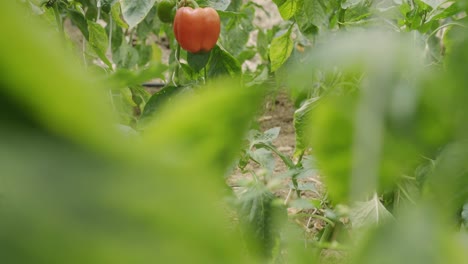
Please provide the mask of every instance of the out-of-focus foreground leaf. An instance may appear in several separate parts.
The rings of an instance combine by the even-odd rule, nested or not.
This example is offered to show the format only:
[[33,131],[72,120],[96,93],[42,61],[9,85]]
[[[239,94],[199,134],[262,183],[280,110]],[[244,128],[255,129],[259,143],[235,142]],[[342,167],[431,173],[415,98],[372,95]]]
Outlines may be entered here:
[[374,263],[391,264],[403,263],[426,264],[466,263],[466,247],[460,242],[460,238],[454,235],[445,228],[448,223],[444,222],[434,209],[435,208],[426,205],[406,210],[400,218],[396,221],[388,222],[369,233],[361,239],[359,245],[353,255],[350,263],[361,264],[370,264]]
[[449,116],[449,108],[445,108],[446,101],[437,101],[437,96],[442,93],[439,87],[426,86],[424,80],[430,71],[422,72],[422,48],[412,41],[411,35],[398,36],[390,34],[372,32],[362,34],[344,35],[334,38],[310,55],[308,67],[301,66],[297,73],[291,75],[291,82],[298,87],[297,82],[306,82],[314,75],[309,71],[320,70],[333,70],[337,67],[344,71],[365,73],[359,89],[345,95],[328,91],[309,115],[309,129],[306,136],[317,159],[329,188],[331,198],[336,202],[355,200],[361,200],[376,190],[382,191],[391,189],[398,178],[405,174],[410,175],[424,157],[435,157],[442,146],[454,138],[454,121]]
[[237,232],[232,231],[223,211],[222,196],[223,190],[222,179],[227,167],[232,163],[251,119],[261,98],[260,90],[247,90],[237,86],[235,82],[223,81],[221,86],[215,82],[200,93],[174,102],[173,109],[161,109],[161,116],[146,128],[142,135],[120,135],[106,99],[104,85],[85,73],[76,60],[61,49],[59,41],[49,32],[45,32],[39,23],[28,23],[13,2],[7,1],[0,11],[0,22],[11,26],[1,28],[0,32],[9,42],[0,42],[0,67],[2,74],[0,82],[1,105],[0,156],[0,253],[3,262],[10,263],[249,263]]
[[[372,221],[377,225],[355,235],[354,247],[351,253],[351,263],[361,264],[376,263],[466,263],[466,234],[461,234],[453,228],[461,216],[463,204],[468,200],[467,175],[468,154],[466,141],[468,108],[466,102],[468,98],[466,66],[468,61],[467,30],[463,25],[452,36],[444,67],[426,65],[419,55],[423,55],[424,49],[411,35],[393,36],[389,33],[366,33],[340,36],[310,54],[308,67],[301,65],[296,74],[291,75],[291,84],[297,85],[310,79],[314,70],[332,70],[337,67],[344,72],[361,72],[365,74],[359,89],[350,94],[328,93],[321,98],[315,108],[310,111],[308,131],[305,135],[311,147],[327,185],[331,199],[336,203],[346,203],[364,200],[374,190],[381,192],[394,190],[402,178],[417,180],[422,187],[422,193],[394,212],[395,221]],[[378,198],[374,196],[377,207],[363,207],[351,213],[351,222],[354,215],[362,215],[364,220],[372,220],[369,215],[385,209]],[[427,159],[435,160],[429,171],[414,178],[415,169]]]

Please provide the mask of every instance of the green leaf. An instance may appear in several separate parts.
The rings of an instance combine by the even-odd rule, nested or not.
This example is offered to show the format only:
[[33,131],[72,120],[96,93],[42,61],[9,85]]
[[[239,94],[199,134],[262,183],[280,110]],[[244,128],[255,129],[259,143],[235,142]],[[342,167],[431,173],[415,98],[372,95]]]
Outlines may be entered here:
[[[18,114],[28,111],[25,115],[35,122],[37,127],[41,127],[46,131],[82,146],[91,146],[101,149],[112,149],[116,148],[112,122],[118,122],[110,108],[108,92],[105,88],[105,84],[95,76],[87,74],[81,66],[80,59],[69,52],[65,51],[61,36],[44,25],[44,21],[33,17],[25,18],[24,10],[18,8],[17,3],[8,1],[3,4],[0,10],[0,23],[11,23],[10,26],[0,28],[1,35],[10,41],[0,41],[0,67],[2,74],[0,82],[0,97],[19,105]],[[0,118],[3,122],[9,120],[8,116],[6,119]],[[99,31],[104,34],[102,27]],[[107,120],[104,124],[101,120]]]
[[297,14],[295,18],[302,33],[309,34],[317,33],[317,29],[323,26],[328,27],[329,19],[323,5],[319,2],[322,0],[301,0],[300,5],[301,11]]
[[181,87],[171,86],[166,86],[161,90],[152,95],[146,104],[144,109],[140,118],[139,127],[144,126],[144,125],[148,118],[151,118],[156,115],[159,110],[169,101],[177,94],[181,91]]
[[112,18],[117,25],[122,28],[128,28],[128,24],[122,19],[121,15],[122,15],[120,2],[116,2],[111,8],[111,14]]
[[[315,209],[319,208],[320,204],[317,205],[314,200],[309,200],[298,198],[300,199],[295,199],[290,202],[289,205],[290,207],[299,209],[304,210]],[[303,190],[303,188],[300,188],[300,190]]]
[[292,28],[291,28],[282,35],[273,39],[271,43],[270,49],[269,53],[271,62],[271,72],[274,72],[280,68],[287,60],[291,54],[294,46],[294,42],[291,37]]
[[241,146],[243,137],[258,109],[264,93],[258,89],[240,89],[228,79],[202,90],[198,95],[178,102],[177,107],[165,110],[156,127],[140,136],[129,136],[122,129],[112,111],[108,90],[109,83],[103,83],[80,67],[80,59],[65,51],[59,35],[54,31],[45,31],[41,21],[27,15],[19,9],[15,1],[6,1],[0,10],[0,23],[11,25],[0,29],[1,35],[10,41],[0,41],[0,67],[2,74],[0,81],[0,163],[1,173],[0,248],[3,263],[58,263],[79,264],[116,263],[146,263],[150,260],[163,263],[191,263],[195,264],[218,263],[255,263],[244,251],[239,233],[227,230],[231,223],[226,220],[223,199],[225,187],[223,176],[234,160]]
[[435,8],[448,1],[443,0],[419,0],[421,1],[432,7],[434,10]]
[[147,45],[136,45],[135,47],[138,52],[138,57],[139,59],[138,64],[139,66],[143,66],[149,63],[152,57],[152,54],[153,50],[151,46]]
[[211,51],[204,53],[195,53],[187,52],[187,61],[190,67],[196,72],[198,72],[206,66],[209,60],[211,55]]
[[86,19],[83,14],[74,10],[68,10],[68,15],[71,20],[75,26],[76,25],[79,28],[85,38],[85,39],[89,41],[89,37],[88,24]]
[[341,7],[344,9],[349,9],[354,7],[362,3],[365,0],[346,0],[341,3]]
[[223,48],[228,51],[237,58],[239,58],[239,55],[245,50],[250,36],[250,32],[254,30],[254,26],[252,22],[254,18],[255,14],[255,10],[253,6],[244,6],[240,11],[240,15],[230,16],[228,20],[223,20],[223,25],[221,29],[220,42]]
[[392,215],[382,204],[376,194],[374,194],[373,198],[366,202],[356,202],[355,206],[351,209],[350,218],[353,229],[368,228],[381,224],[393,219]]
[[273,175],[275,164],[276,163],[273,155],[272,152],[263,148],[259,148],[250,153],[251,158],[257,162],[262,167],[260,168],[266,169],[267,173],[268,177],[269,176]]
[[240,221],[248,238],[252,239],[251,244],[248,245],[248,249],[255,255],[265,258],[271,257],[272,251],[279,237],[282,225],[287,216],[285,207],[275,202],[275,198],[274,195],[259,183],[257,183],[247,189],[239,199],[239,215]]
[[[278,8],[282,18],[285,20],[288,20],[294,16],[299,9],[300,4],[300,0],[287,0],[283,1],[277,2]],[[279,2],[279,6],[278,4]]]
[[103,62],[110,68],[112,68],[112,64],[106,56],[107,49],[109,44],[108,39],[108,37],[105,30],[102,26],[97,23],[88,20],[89,42],[89,44]]
[[163,72],[168,68],[165,65],[158,63],[155,64],[150,64],[149,66],[139,70],[138,71],[121,68],[117,69],[115,73],[110,76],[110,80],[114,86],[118,88],[132,86],[137,86],[142,84],[147,81],[157,78],[163,78]]
[[250,143],[250,148],[251,148],[255,145],[260,143],[269,144],[273,142],[279,135],[281,128],[279,127],[275,127],[270,129],[269,129],[262,133],[256,130],[253,130],[249,132],[248,139]]
[[[237,82],[231,78],[226,79],[212,80],[209,85],[196,94],[188,93],[178,97],[177,106],[172,105],[162,108],[153,123],[146,125],[144,137],[149,154],[154,145],[164,150],[165,156],[161,161],[177,167],[189,167],[194,168],[208,166],[223,175],[226,168],[232,164],[240,149],[242,138],[255,112],[263,94],[262,89],[249,89],[236,86]],[[222,182],[222,176],[218,179]],[[239,107],[240,103],[244,107]],[[230,142],[230,144],[223,143]]]
[[156,0],[120,0],[121,10],[122,8],[122,14],[124,19],[130,28],[132,28],[139,24],[146,16],[153,7]]
[[447,211],[457,212],[468,200],[468,191],[466,187],[468,183],[468,141],[454,142],[445,147],[435,161],[434,168],[428,175],[424,184],[423,193],[424,196],[432,201],[437,205]]
[[208,65],[208,77],[214,77],[224,75],[236,76],[242,72],[241,66],[237,59],[230,54],[226,51],[222,49],[217,45],[212,51],[212,57]]
[[268,60],[269,54],[268,46],[269,46],[273,38],[273,31],[272,29],[268,30],[260,29],[258,31],[257,41],[256,46],[257,46],[257,50],[262,59],[267,60]]
[[197,1],[199,5],[203,7],[208,6],[213,8],[217,10],[221,10],[223,11],[227,9],[231,3],[231,0],[199,0],[201,1]]
[[309,124],[308,120],[310,119],[310,113],[316,105],[319,98],[317,97],[308,99],[303,103],[301,107],[294,112],[294,127],[296,135],[296,142],[295,147],[294,156],[297,157],[301,156],[305,151],[309,145],[308,138],[308,134],[309,130],[307,127]]
[[369,231],[362,236],[362,239],[357,239],[357,246],[351,254],[349,263],[354,264],[373,264],[377,263],[388,264],[406,263],[419,264],[431,264],[464,263],[466,260],[466,244],[459,239],[459,233],[446,227],[451,225],[441,219],[441,215],[431,206],[425,204],[414,207],[407,208],[396,221],[390,221]]
[[123,42],[120,46],[113,54],[113,59],[115,63],[116,63],[118,68],[123,68],[130,69],[137,65],[140,60],[138,51],[135,47],[131,46],[125,42]]
[[426,20],[428,21],[435,21],[444,19],[455,15],[461,12],[462,10],[458,4],[453,3],[453,4],[446,8],[439,8],[431,12],[431,16]]

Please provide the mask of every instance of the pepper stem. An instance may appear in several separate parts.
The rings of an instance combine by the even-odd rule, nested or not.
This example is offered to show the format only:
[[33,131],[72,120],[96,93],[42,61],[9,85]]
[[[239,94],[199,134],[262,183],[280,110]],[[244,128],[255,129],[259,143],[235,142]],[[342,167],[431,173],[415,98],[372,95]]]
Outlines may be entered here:
[[179,8],[184,7],[190,7],[194,9],[197,8],[199,8],[199,6],[196,1],[192,0],[184,0],[180,1],[178,6]]

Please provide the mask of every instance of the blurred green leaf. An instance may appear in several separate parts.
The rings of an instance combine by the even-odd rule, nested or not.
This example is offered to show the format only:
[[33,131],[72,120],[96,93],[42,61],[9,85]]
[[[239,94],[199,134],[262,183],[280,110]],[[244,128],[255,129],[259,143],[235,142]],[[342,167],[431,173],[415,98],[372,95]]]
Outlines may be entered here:
[[127,29],[128,27],[127,23],[123,20],[121,16],[122,16],[121,7],[120,2],[116,2],[111,8],[111,14],[112,18],[116,23],[119,27]]
[[187,55],[187,61],[190,67],[196,72],[198,72],[206,66],[210,58],[211,52],[210,50],[210,52],[202,53],[196,53],[196,54],[188,52]]
[[200,0],[198,1],[197,1],[200,6],[208,6],[213,8],[217,10],[223,10],[223,11],[227,9],[231,3],[231,0]]
[[147,102],[140,118],[140,124],[144,125],[148,118],[154,118],[154,117],[164,104],[168,103],[174,96],[180,92],[183,88],[174,86],[166,86],[161,90],[153,94]]
[[308,119],[310,119],[309,115],[318,102],[318,97],[308,99],[303,103],[301,107],[294,112],[294,127],[296,135],[295,141],[296,143],[295,145],[294,156],[297,157],[301,156],[304,153],[308,146],[308,143],[306,137],[308,130],[307,125],[309,125]]
[[119,0],[120,2],[123,17],[126,22],[130,28],[132,28],[139,24],[143,20],[154,5],[156,0],[140,0],[136,1],[130,0]]
[[344,9],[352,8],[358,5],[364,1],[362,0],[345,0],[341,3],[341,7]]
[[394,219],[391,213],[383,206],[378,197],[377,194],[374,194],[373,198],[366,202],[356,202],[355,206],[351,210],[350,215],[350,219],[353,229],[368,228],[374,227],[381,224]]
[[[240,150],[242,139],[248,127],[249,121],[255,112],[263,91],[259,89],[249,89],[239,86],[235,80],[229,79],[222,79],[210,83],[209,87],[203,89],[200,94],[187,94],[181,98],[178,104],[184,107],[177,107],[173,106],[162,109],[156,121],[146,127],[144,137],[146,144],[145,148],[151,148],[155,146],[165,150],[165,156],[162,161],[181,167],[188,166],[201,166],[210,160],[209,167],[223,170],[231,164]],[[229,145],[222,143],[230,141]]]
[[251,158],[257,162],[261,167],[262,169],[266,169],[266,170],[268,174],[266,175],[270,176],[272,175],[275,168],[276,163],[273,155],[272,152],[263,148],[259,148],[252,151],[250,153]]
[[291,54],[294,47],[294,42],[291,37],[292,27],[283,34],[281,36],[277,37],[272,40],[269,52],[269,56],[271,61],[271,71],[274,72],[280,68],[284,64]]
[[[310,124],[308,132],[310,143],[329,188],[331,198],[338,202],[351,197],[371,194],[373,190],[384,191],[393,188],[397,180],[404,174],[410,174],[421,161],[421,156],[433,157],[439,149],[453,137],[453,128],[451,118],[438,110],[441,104],[432,93],[437,90],[430,88],[421,91],[424,82],[423,76],[419,74],[421,59],[421,49],[409,43],[409,39],[404,37],[388,36],[386,42],[387,50],[394,50],[392,57],[382,54],[371,46],[364,47],[359,41],[353,40],[357,35],[349,36],[349,38],[335,39],[312,54],[308,60],[319,69],[332,69],[338,65],[345,72],[366,72],[365,78],[359,89],[346,94],[330,94],[323,97],[317,107],[310,112]],[[290,79],[303,82],[311,79],[311,68],[302,66],[305,70],[301,75],[299,70],[291,74]],[[360,41],[368,37],[374,40],[373,33],[360,37]],[[405,74],[412,72],[412,79],[406,79]],[[396,68],[400,71],[389,73],[389,68]],[[434,118],[443,122],[438,125],[434,124]]]
[[[0,11],[0,23],[12,23],[10,27],[4,27],[0,29],[0,34],[10,40],[0,42],[0,55],[1,83],[0,87],[3,95],[29,113],[28,116],[43,124],[44,129],[51,133],[68,139],[74,142],[88,146],[94,146],[98,149],[104,150],[117,148],[114,142],[118,141],[112,123],[117,121],[116,117],[111,111],[109,98],[103,84],[94,76],[85,74],[84,70],[80,67],[80,60],[72,55],[66,52],[62,42],[56,32],[49,31],[43,23],[33,17],[28,20],[24,20],[23,11],[17,7],[15,2],[7,2]],[[107,120],[103,124],[102,120]]]
[[322,25],[326,25],[328,22],[327,14],[325,12],[323,4],[320,1],[322,0],[301,0],[300,3],[301,12],[298,13],[295,18],[300,28],[301,32],[308,34],[315,33]]
[[68,10],[68,15],[71,20],[75,26],[76,25],[79,28],[86,40],[89,40],[89,35],[88,24],[86,19],[83,14],[74,10]]
[[118,47],[113,54],[113,61],[117,64],[117,68],[120,69],[124,68],[129,69],[135,67],[138,63],[140,59],[138,50],[134,47],[128,44],[124,41],[119,45],[119,49]]
[[369,232],[360,239],[360,246],[353,252],[350,263],[363,264],[379,263],[386,264],[406,263],[425,264],[462,263],[466,262],[466,247],[460,240],[453,236],[453,232],[443,228],[445,224],[441,219],[439,215],[428,206],[418,206],[420,207],[407,209],[398,220],[389,222],[378,228]]
[[260,143],[270,144],[271,143],[278,137],[281,129],[280,127],[275,127],[270,129],[269,129],[262,133],[258,131],[254,130],[250,131],[248,138],[250,142],[250,148]]
[[278,242],[281,228],[287,216],[285,207],[281,204],[275,201],[274,195],[263,187],[262,185],[257,183],[249,187],[249,189],[244,192],[239,199],[239,216],[241,223],[244,227],[246,236],[250,239],[254,239],[252,243],[248,245],[250,250],[253,254],[267,259],[271,257],[272,251]]
[[102,61],[110,68],[112,68],[112,65],[108,58],[107,58],[106,54],[109,42],[108,43],[108,38],[105,29],[100,25],[92,21],[87,21],[88,25],[89,37],[89,44],[93,49]]
[[163,73],[168,67],[159,63],[155,63],[148,66],[142,69],[138,70],[130,70],[122,68],[119,69],[114,73],[109,78],[112,83],[118,88],[126,87],[131,86],[140,85],[147,81],[157,78],[161,78]]
[[240,63],[230,54],[218,46],[211,50],[212,56],[211,54],[211,59],[208,65],[208,76],[212,78],[213,77],[221,76],[226,75],[235,76],[241,73],[242,71]]
[[299,4],[300,0],[287,0],[283,1],[273,1],[277,4],[279,12],[280,12],[281,16],[284,20],[288,20],[294,16],[299,9]]
[[255,10],[253,6],[243,6],[240,11],[239,15],[231,16],[227,20],[223,20],[222,31],[220,37],[222,46],[234,56],[238,58],[241,53],[246,49],[247,44],[250,37],[250,33],[254,30],[254,24],[252,23],[255,15]]

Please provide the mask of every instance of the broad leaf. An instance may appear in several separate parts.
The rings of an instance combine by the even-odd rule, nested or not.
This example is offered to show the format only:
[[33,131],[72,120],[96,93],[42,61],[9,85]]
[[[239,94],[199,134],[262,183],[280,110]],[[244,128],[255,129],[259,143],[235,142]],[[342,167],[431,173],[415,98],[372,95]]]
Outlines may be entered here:
[[[25,15],[17,7],[17,3],[12,1],[6,1],[0,10],[0,22],[4,24],[11,23],[9,27],[0,28],[1,35],[10,41],[0,41],[0,66],[2,74],[0,89],[3,98],[21,105],[21,112],[27,109],[32,112],[26,116],[39,120],[47,130],[54,134],[59,135],[81,145],[91,145],[95,146],[108,145],[115,145],[110,123],[101,123],[103,118],[111,122],[116,120],[110,109],[108,93],[103,88],[103,83],[94,76],[86,75],[84,70],[80,68],[80,60],[64,50],[59,36],[54,32],[46,30],[42,20],[37,20],[33,17],[24,20]],[[103,28],[99,26],[98,30],[104,39],[105,33]],[[97,47],[102,47],[100,41],[96,41]],[[90,135],[83,138],[82,133]],[[94,23],[89,24],[94,28]],[[100,39],[96,36],[92,38]]]
[[300,3],[301,0],[287,0],[283,1],[277,1],[278,8],[281,15],[284,20],[288,20],[294,16],[299,9]]
[[79,28],[85,38],[85,39],[89,41],[89,37],[88,24],[86,19],[82,13],[72,10],[68,10],[68,13],[69,17],[73,23],[75,25]]
[[390,221],[376,228],[372,229],[361,239],[357,239],[357,246],[351,254],[349,263],[354,264],[398,264],[402,263],[427,264],[465,263],[467,258],[465,240],[460,238],[460,233],[450,228],[443,228],[450,224],[441,220],[441,217],[434,208],[427,205],[421,205],[417,207],[412,207],[402,212],[397,221]]
[[378,197],[376,193],[372,199],[366,202],[356,202],[355,206],[351,209],[350,218],[353,229],[367,228],[375,226],[386,222],[393,219],[392,214],[383,206]]
[[430,6],[434,9],[441,5],[442,4],[448,2],[444,0],[420,0]]
[[102,61],[110,68],[112,68],[111,62],[109,60],[106,55],[107,49],[109,45],[109,42],[108,37],[104,28],[100,25],[99,24],[92,21],[88,21],[87,24],[88,24],[89,38],[89,44],[93,49]]
[[244,6],[240,11],[240,15],[230,16],[229,15],[229,19],[223,20],[222,30],[220,39],[222,46],[234,56],[238,59],[241,52],[245,51],[250,36],[250,32],[254,30],[254,25],[252,24],[255,14],[255,10],[253,6]]
[[341,7],[344,9],[347,9],[352,8],[358,5],[364,1],[365,0],[346,0],[341,3]]
[[132,28],[139,24],[146,16],[154,5],[156,0],[120,0],[120,3],[124,20],[125,20],[130,28]]
[[319,98],[311,98],[306,100],[299,109],[296,110],[294,114],[294,128],[296,132],[296,141],[294,155],[297,157],[303,154],[309,145],[307,133],[309,131],[307,127],[309,125],[310,113],[316,105]]
[[250,148],[251,148],[255,145],[260,143],[269,144],[273,142],[278,136],[280,132],[281,127],[274,127],[262,133],[258,131],[254,130],[250,131],[248,138],[250,142]]
[[161,108],[163,106],[169,101],[177,94],[181,91],[181,87],[171,86],[166,86],[161,90],[152,95],[146,104],[142,114],[140,118],[139,126],[142,127],[148,120],[146,119],[153,117]]
[[116,64],[117,64],[117,68],[123,68],[130,69],[136,66],[138,63],[140,59],[138,50],[134,47],[128,44],[124,41],[120,46],[113,54],[113,59]]
[[328,17],[324,9],[324,6],[319,2],[322,0],[301,0],[300,4],[301,10],[296,16],[296,20],[298,24],[301,31],[302,32],[307,34],[316,33],[317,29],[322,27],[323,25],[328,26]]
[[[145,147],[150,148],[157,146],[163,149],[166,156],[162,161],[178,166],[198,166],[210,162],[209,167],[215,169],[221,174],[232,163],[238,152],[250,120],[256,110],[260,97],[264,93],[259,89],[249,89],[237,86],[236,80],[229,78],[213,81],[199,93],[194,94],[188,93],[178,99],[178,107],[173,105],[162,109],[153,123],[148,125],[145,129],[144,137],[147,143]],[[231,146],[222,142],[231,142]]]
[[281,228],[284,221],[287,217],[285,208],[281,204],[275,203],[275,197],[271,192],[265,189],[262,185],[257,183],[250,187],[240,196],[239,203],[239,217],[241,223],[245,229],[244,233],[246,234],[247,238],[253,239],[253,243],[249,245],[249,250],[256,255],[266,258],[271,257],[272,251],[275,246],[279,237]]
[[206,66],[210,58],[211,52],[212,51],[204,53],[199,53],[195,54],[193,53],[187,52],[187,61],[190,67],[196,72],[198,72]]
[[213,8],[217,10],[221,10],[223,11],[227,9],[231,3],[231,0],[199,0],[201,1],[197,1],[200,6],[205,7],[203,6],[208,6]]
[[115,87],[119,88],[131,86],[140,85],[150,80],[163,77],[162,73],[168,68],[166,66],[159,63],[155,64],[150,64],[149,66],[138,71],[134,70],[130,70],[121,68],[111,75],[110,79],[113,83]]
[[271,63],[271,72],[274,72],[280,68],[287,60],[290,56],[294,47],[294,42],[291,37],[292,27],[281,36],[275,38],[272,40],[269,52]]
[[117,25],[123,28],[128,28],[128,26],[126,22],[122,19],[121,15],[122,15],[120,2],[116,2],[111,8],[111,14],[112,18]]
[[212,58],[208,65],[208,76],[213,77],[225,75],[236,76],[242,72],[241,66],[237,59],[223,49],[217,46],[212,50]]

